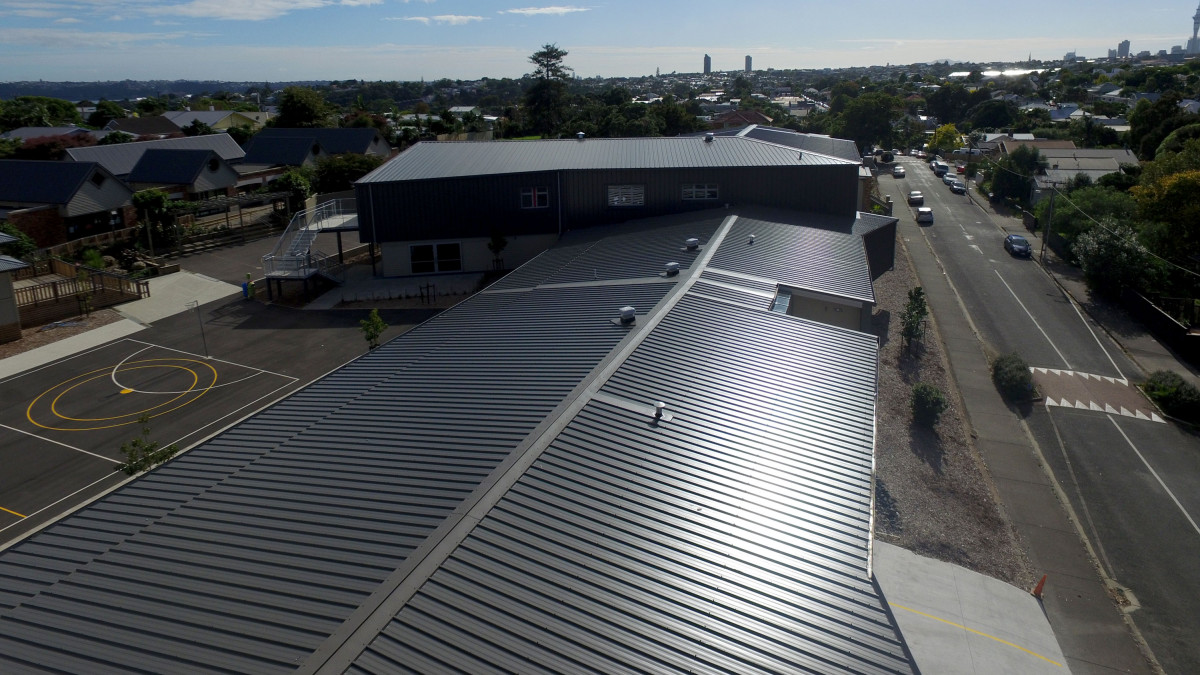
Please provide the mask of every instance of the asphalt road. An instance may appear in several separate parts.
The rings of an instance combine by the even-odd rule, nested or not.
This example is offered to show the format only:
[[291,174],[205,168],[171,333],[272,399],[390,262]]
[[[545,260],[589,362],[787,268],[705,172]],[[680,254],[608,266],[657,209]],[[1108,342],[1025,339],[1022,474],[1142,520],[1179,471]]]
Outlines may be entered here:
[[902,204],[908,190],[921,190],[935,214],[935,225],[922,228],[980,335],[995,353],[1019,352],[1031,366],[1059,370],[1037,374],[1039,389],[1061,405],[1034,405],[1025,418],[1056,479],[1070,499],[1105,574],[1129,590],[1140,607],[1130,614],[1159,662],[1168,673],[1200,673],[1200,577],[1195,573],[1200,556],[1200,530],[1194,521],[1200,514],[1200,440],[1172,425],[1153,421],[1153,408],[1123,380],[1138,381],[1145,376],[1109,337],[1083,314],[1033,260],[1013,258],[1002,248],[1004,233],[986,210],[951,192],[920,160],[901,158],[908,171],[905,179],[879,178],[885,191]]
[[[185,449],[366,352],[366,346],[358,322],[368,312],[352,310],[304,311],[246,301],[237,297],[203,306],[199,312],[186,312],[164,319],[136,334],[0,381],[0,504],[0,543],[16,538],[119,483],[126,475],[113,470],[124,458],[119,449],[141,433],[140,417],[148,414],[151,439]],[[437,310],[380,310],[390,327],[382,339],[388,340],[435,314]]]

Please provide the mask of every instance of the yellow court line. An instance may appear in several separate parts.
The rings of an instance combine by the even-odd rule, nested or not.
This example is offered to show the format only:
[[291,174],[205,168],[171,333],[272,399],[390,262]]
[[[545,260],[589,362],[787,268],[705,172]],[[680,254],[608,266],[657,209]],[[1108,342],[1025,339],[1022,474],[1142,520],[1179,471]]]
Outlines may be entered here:
[[14,515],[23,519],[27,518],[27,516],[8,509],[0,506],[0,510],[10,514]]
[[1005,640],[970,628],[941,618],[924,612],[893,603],[888,602],[888,606],[900,609],[944,623],[1001,643],[1027,653],[1049,663],[1059,667],[1064,665],[1025,648]]

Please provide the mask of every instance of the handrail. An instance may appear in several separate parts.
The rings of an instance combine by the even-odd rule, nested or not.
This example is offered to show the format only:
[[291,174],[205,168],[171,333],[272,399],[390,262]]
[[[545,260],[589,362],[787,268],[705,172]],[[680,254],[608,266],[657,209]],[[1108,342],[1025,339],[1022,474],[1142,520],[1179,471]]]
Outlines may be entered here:
[[304,278],[318,272],[328,274],[336,265],[336,261],[328,263],[330,256],[311,248],[312,242],[330,220],[337,219],[338,224],[345,223],[345,217],[356,215],[356,199],[344,198],[329,201],[294,215],[287,228],[272,251],[262,257],[264,274],[268,276]]

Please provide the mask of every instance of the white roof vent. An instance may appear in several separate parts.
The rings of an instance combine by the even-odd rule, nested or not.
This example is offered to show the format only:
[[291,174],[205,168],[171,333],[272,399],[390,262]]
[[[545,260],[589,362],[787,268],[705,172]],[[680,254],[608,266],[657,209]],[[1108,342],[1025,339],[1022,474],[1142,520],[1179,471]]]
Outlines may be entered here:
[[713,141],[715,137],[714,133],[710,132],[706,133],[704,138],[705,142],[709,142],[709,143]]
[[614,321],[620,325],[630,325],[634,323],[635,319],[636,311],[633,306],[624,306],[619,309],[619,318]]
[[686,249],[690,251],[696,251],[699,247],[699,238],[689,238],[685,241]]
[[665,266],[665,276],[673,276],[678,274],[680,270],[680,263],[676,262],[668,262]]
[[749,237],[749,241],[748,243],[752,245],[755,242],[756,236],[755,234],[750,234]]
[[576,133],[576,138],[581,141],[585,139],[585,133],[581,131]]

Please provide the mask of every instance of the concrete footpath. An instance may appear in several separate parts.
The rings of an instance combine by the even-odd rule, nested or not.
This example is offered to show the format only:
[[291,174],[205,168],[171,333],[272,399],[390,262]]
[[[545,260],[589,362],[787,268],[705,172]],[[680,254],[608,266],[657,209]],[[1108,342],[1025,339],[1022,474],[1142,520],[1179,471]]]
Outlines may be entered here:
[[1068,672],[1065,658],[1037,599],[1024,590],[953,564],[921,556],[902,548],[876,541],[873,551],[873,573],[919,670],[925,675],[960,673],[978,675],[1064,675]]
[[1035,571],[1049,576],[1043,594],[1043,607],[1071,673],[1149,673],[1153,672],[1099,574],[1056,489],[1043,468],[1035,445],[1022,419],[1003,402],[990,377],[990,367],[979,337],[974,331],[957,294],[923,234],[914,223],[902,220],[898,230],[904,249],[898,255],[908,255],[924,289],[936,327],[946,347],[948,360],[963,401],[976,445],[991,472],[999,497],[1027,548]]

